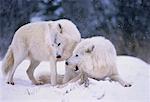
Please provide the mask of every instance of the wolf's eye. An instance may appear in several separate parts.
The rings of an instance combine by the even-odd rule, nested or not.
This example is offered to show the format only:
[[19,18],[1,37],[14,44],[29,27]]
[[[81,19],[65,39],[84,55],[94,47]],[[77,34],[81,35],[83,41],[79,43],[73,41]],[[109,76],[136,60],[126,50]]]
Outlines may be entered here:
[[58,43],[58,46],[62,45],[60,44],[62,43]]
[[77,54],[74,56],[78,57],[78,54]]

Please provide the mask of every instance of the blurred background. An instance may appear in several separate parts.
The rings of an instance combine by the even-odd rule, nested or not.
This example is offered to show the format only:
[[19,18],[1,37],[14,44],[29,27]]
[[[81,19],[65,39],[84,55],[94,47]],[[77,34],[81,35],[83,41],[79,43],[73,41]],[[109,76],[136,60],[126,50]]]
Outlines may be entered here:
[[78,28],[81,33],[82,37],[86,38],[88,37],[100,35],[110,39],[115,46],[119,55],[129,55],[138,57],[144,60],[150,64],[150,0],[0,0],[0,58],[3,58],[12,40],[14,34],[17,29],[26,23],[47,20],[56,20],[62,18],[66,18],[72,20],[76,24]]

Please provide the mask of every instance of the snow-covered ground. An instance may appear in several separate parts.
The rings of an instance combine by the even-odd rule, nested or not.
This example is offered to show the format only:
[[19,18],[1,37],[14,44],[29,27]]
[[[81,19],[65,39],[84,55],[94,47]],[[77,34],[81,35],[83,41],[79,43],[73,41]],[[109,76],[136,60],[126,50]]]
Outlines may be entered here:
[[[116,82],[102,81],[98,81],[91,79],[90,80],[90,85],[87,89],[83,86],[84,85],[80,86],[76,83],[71,84],[63,88],[59,88],[51,86],[50,84],[40,85],[41,86],[32,85],[26,74],[26,70],[29,65],[29,61],[25,60],[19,67],[16,71],[14,78],[15,84],[14,86],[5,84],[5,83],[2,77],[2,75],[0,72],[0,102],[53,102],[150,102],[150,65],[147,64],[138,58],[126,56],[118,56],[117,61],[118,69],[122,78],[131,83],[132,87],[125,88],[120,85],[120,84]],[[47,62],[42,62],[36,71],[36,74],[42,72],[49,71],[49,63]],[[64,74],[64,62],[62,62],[58,64],[58,70],[59,74]],[[1,67],[1,61],[0,63],[0,69]]]

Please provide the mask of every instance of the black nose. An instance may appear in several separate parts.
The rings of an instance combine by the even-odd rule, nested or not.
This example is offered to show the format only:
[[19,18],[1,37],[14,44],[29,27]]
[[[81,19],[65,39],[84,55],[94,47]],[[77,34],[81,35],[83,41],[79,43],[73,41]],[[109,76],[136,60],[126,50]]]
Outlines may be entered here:
[[76,66],[75,69],[75,71],[79,70],[78,66]]
[[69,63],[67,62],[64,63],[67,65],[69,65]]
[[61,58],[61,55],[57,55],[56,58]]

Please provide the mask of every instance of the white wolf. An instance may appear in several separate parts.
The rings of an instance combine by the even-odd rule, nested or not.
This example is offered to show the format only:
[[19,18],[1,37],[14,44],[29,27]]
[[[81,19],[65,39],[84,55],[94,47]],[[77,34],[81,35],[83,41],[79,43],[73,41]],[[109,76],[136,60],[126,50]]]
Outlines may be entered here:
[[58,61],[62,61],[70,57],[77,43],[80,42],[81,37],[80,33],[74,23],[73,24],[70,20],[64,19],[59,19],[61,20],[51,21],[45,21],[33,23],[30,23],[23,26],[16,31],[13,39],[11,45],[10,45],[5,57],[4,58],[2,66],[2,71],[4,75],[8,75],[7,83],[10,84],[14,85],[13,79],[14,73],[17,67],[24,59],[28,57],[29,58],[31,62],[29,67],[27,70],[27,74],[32,83],[37,84],[42,84],[41,82],[36,80],[33,75],[35,68],[39,65],[41,61],[49,61],[50,63],[51,77],[51,84],[56,86],[57,82],[57,73],[56,62]]
[[[65,76],[63,80],[63,83],[69,82],[73,82],[81,78],[81,83],[79,84],[85,83],[85,86],[88,86],[88,77],[90,77],[99,80],[109,77],[111,80],[118,81],[122,86],[126,87],[130,87],[131,85],[121,79],[118,73],[116,63],[116,57],[117,57],[115,48],[111,42],[103,37],[91,37],[93,38],[88,38],[84,40],[81,41],[76,47],[73,52],[73,54],[66,62],[66,72]],[[76,77],[72,76],[74,75],[69,73],[77,73]],[[72,80],[70,79],[73,78]]]

